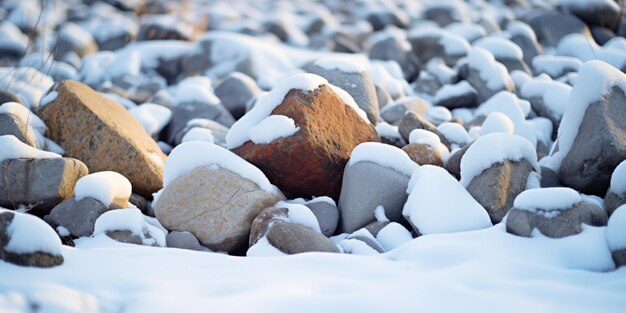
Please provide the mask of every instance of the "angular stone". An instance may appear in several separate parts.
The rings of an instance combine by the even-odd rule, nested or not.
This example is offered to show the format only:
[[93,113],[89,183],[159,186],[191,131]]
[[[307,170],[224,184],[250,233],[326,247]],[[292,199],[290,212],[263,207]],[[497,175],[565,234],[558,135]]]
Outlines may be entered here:
[[264,208],[271,207],[278,201],[285,198],[281,195],[271,194],[261,189],[253,182],[225,169],[213,169],[206,167],[199,167],[189,173],[178,178],[164,188],[155,205],[155,214],[160,223],[167,229],[171,231],[189,231],[205,246],[214,251],[234,251],[247,245],[253,220]]
[[174,231],[169,233],[166,237],[166,243],[167,247],[198,251],[202,251],[202,247],[199,242],[197,238],[191,233],[186,231]]
[[354,110],[350,108],[325,84],[310,92],[293,89],[287,94],[281,104],[272,111],[273,115],[284,115],[293,119],[300,130],[291,136],[278,139],[268,144],[255,144],[249,140],[232,151],[256,166],[264,172],[272,183],[291,196],[308,198],[326,195],[336,200],[339,196],[343,171],[354,147],[363,142],[379,141],[379,137],[372,125],[360,118]]
[[528,23],[533,29],[539,42],[544,46],[551,46],[556,47],[561,39],[567,35],[573,33],[577,33],[585,35],[591,38],[590,30],[582,21],[575,16],[565,13],[546,13],[535,16]]
[[172,108],[172,117],[167,130],[168,137],[168,142],[175,143],[175,139],[180,135],[180,131],[184,129],[187,126],[188,122],[194,119],[206,119],[214,121],[224,126],[229,127],[235,122],[235,120],[228,110],[223,105],[219,104],[215,105],[211,104],[196,102],[192,102],[190,103],[182,103]]
[[62,202],[51,210],[50,214],[45,217],[46,222],[55,226],[61,226],[65,228],[75,237],[84,237],[91,236],[94,231],[95,222],[99,216],[114,208],[112,207],[108,207],[99,201],[89,197],[78,200],[72,198]]
[[316,201],[318,202],[309,203],[305,204],[312,212],[316,217],[323,235],[329,237],[333,235],[338,225],[339,217],[339,212],[338,208],[334,205],[330,203],[323,201]]
[[443,166],[443,165],[440,153],[429,146],[425,144],[410,144],[403,147],[402,146],[402,150],[415,162],[420,165],[428,165]]
[[341,231],[348,233],[354,232],[375,220],[375,211],[378,206],[383,206],[385,214],[390,221],[403,221],[402,210],[408,196],[406,191],[410,177],[393,169],[384,167],[375,163],[367,161],[362,161],[346,167],[344,174],[342,187],[338,205],[341,216]]
[[286,254],[295,254],[309,252],[321,252],[338,253],[340,252],[338,248],[332,241],[321,234],[305,226],[297,224],[280,221],[275,221],[270,227],[266,235],[270,244]]
[[66,156],[78,158],[85,163],[92,172],[105,171],[109,170],[117,172],[128,178],[132,184],[135,192],[145,196],[150,196],[162,187],[162,176],[165,157],[156,143],[146,132],[142,125],[132,117],[124,107],[96,92],[87,86],[75,81],[62,81],[58,87],[58,96],[53,102],[39,109],[38,114],[44,121],[48,127],[48,137],[60,145],[65,151]]
[[69,158],[54,158],[50,159],[20,159],[6,160],[0,163],[0,207],[16,208],[21,204],[31,208],[31,212],[42,216],[50,212],[53,207],[65,199],[72,197],[76,181],[82,177],[88,174],[88,169],[81,161]]
[[250,77],[240,73],[232,73],[215,88],[215,94],[221,101],[224,106],[232,115],[236,119],[238,119],[246,113],[246,103],[260,93],[261,89],[257,85],[255,81]]
[[13,135],[19,140],[33,147],[38,147],[37,140],[35,134],[31,132],[30,135],[27,131],[27,126],[21,119],[16,116],[12,114],[0,114],[0,136],[5,135]]

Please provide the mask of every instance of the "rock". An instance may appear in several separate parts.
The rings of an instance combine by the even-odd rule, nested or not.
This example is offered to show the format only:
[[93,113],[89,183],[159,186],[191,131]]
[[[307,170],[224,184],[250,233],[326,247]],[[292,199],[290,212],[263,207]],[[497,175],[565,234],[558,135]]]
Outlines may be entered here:
[[466,39],[460,36],[444,30],[431,29],[423,30],[424,31],[414,32],[409,36],[408,40],[412,47],[412,51],[416,54],[421,64],[425,64],[433,58],[442,58],[447,66],[452,66],[460,59],[466,56],[470,46]]
[[[353,232],[365,226],[369,223],[375,220],[375,211],[378,206],[382,206],[388,219],[392,221],[402,221],[402,209],[407,197],[406,190],[410,177],[393,169],[368,161],[362,161],[346,167],[343,177],[343,182],[338,205],[341,215],[341,231],[349,233]],[[371,177],[377,177],[373,182]]]
[[69,22],[63,25],[58,32],[58,37],[54,52],[54,56],[56,60],[63,60],[64,56],[69,53],[74,53],[81,58],[89,54],[92,54],[98,51],[98,47],[92,35],[88,32],[76,24]]
[[558,177],[558,173],[550,168],[543,166],[541,166],[541,180],[540,184],[541,188],[556,187],[561,187],[560,178]]
[[[602,208],[581,199],[579,194],[574,190],[567,188],[543,188],[541,189],[530,189],[519,195],[515,202],[514,207],[509,211],[506,222],[506,231],[517,236],[527,237],[531,237],[534,229],[538,230],[544,235],[551,238],[560,238],[577,234],[582,232],[582,223],[594,226],[605,226],[607,222],[607,217],[606,213]],[[554,203],[548,204],[542,203],[546,199],[559,199],[560,203],[558,205]],[[563,196],[563,194],[568,194],[568,196]]]
[[360,229],[359,231],[353,232],[355,233],[349,235],[345,240],[358,240],[364,243],[370,248],[378,253],[384,253],[385,251],[383,247],[380,244],[369,231],[364,229]]
[[[612,86],[604,90],[600,99],[589,104],[581,121],[571,147],[565,154],[560,165],[558,173],[563,184],[587,194],[604,196],[609,186],[611,175],[619,163],[626,159],[626,110],[623,109],[626,102],[626,94],[620,87]],[[580,94],[576,89],[588,88],[588,86],[575,85],[571,95]],[[562,131],[564,123],[560,124],[559,139],[563,136]],[[619,74],[626,78],[626,74]],[[567,113],[563,119],[567,119]]]
[[412,112],[419,115],[422,115],[426,113],[428,105],[423,99],[416,97],[404,97],[384,107],[381,111],[381,116],[383,120],[390,124],[395,125],[399,124],[402,120],[404,116],[407,112]]
[[58,87],[58,96],[54,101],[40,108],[38,114],[48,127],[48,137],[60,145],[65,151],[65,156],[74,157],[84,162],[92,172],[111,170],[120,173],[129,179],[135,192],[142,195],[148,196],[162,188],[162,175],[165,156],[156,143],[146,132],[142,125],[137,121],[120,105],[96,92],[87,86],[75,81],[62,81]]
[[467,81],[462,81],[453,85],[446,85],[435,94],[435,105],[445,107],[451,110],[456,108],[467,107],[474,107],[477,105],[478,93]]
[[261,91],[253,79],[241,73],[232,73],[217,86],[215,90],[215,94],[220,100],[224,106],[232,115],[236,119],[238,119],[246,113],[246,103],[260,93]]
[[188,121],[186,126],[179,131],[174,140],[175,145],[181,144],[185,135],[193,128],[201,128],[205,129],[210,130],[213,137],[214,143],[222,147],[226,147],[226,136],[229,130],[227,127],[215,121],[203,118],[195,118]]
[[507,29],[511,34],[510,40],[522,49],[523,53],[523,59],[524,63],[528,65],[532,65],[533,58],[537,56],[543,54],[543,48],[537,41],[536,35],[530,26],[521,22],[517,21],[510,24]]
[[117,230],[119,231],[114,231],[106,232],[106,235],[110,238],[114,240],[119,242],[138,245],[142,245],[143,243],[143,239],[138,235],[134,234],[130,231],[126,230]]
[[561,39],[567,35],[573,33],[577,33],[591,37],[589,28],[579,19],[576,16],[565,13],[545,13],[534,17],[528,23],[533,29],[536,34],[538,40],[544,47],[549,46],[556,47]]
[[136,194],[132,193],[134,194],[131,194],[128,200],[131,204],[138,208],[144,215],[149,215],[150,209],[150,203],[147,199],[140,195]]
[[615,33],[611,30],[610,29],[598,26],[593,26],[595,27],[591,27],[591,33],[593,38],[599,45],[603,45],[607,43],[610,40],[615,37]]
[[[351,95],[359,107],[366,113],[368,118],[373,125],[377,125],[379,113],[379,105],[374,83],[368,73],[357,66],[354,66],[354,71],[342,71],[344,70],[331,67],[336,65],[330,62],[340,62],[340,60],[334,59],[321,59],[306,67],[306,71],[323,77],[331,84],[343,89]],[[352,66],[349,63],[344,66]],[[325,65],[330,64],[330,66]]]
[[191,233],[186,231],[174,231],[169,233],[166,237],[166,243],[167,247],[174,248],[184,249],[198,251],[202,251],[202,247],[199,242],[197,238]]
[[622,161],[615,169],[612,174],[609,188],[604,198],[603,206],[610,216],[619,207],[626,203],[626,161]]
[[379,103],[379,108],[381,109],[385,107],[387,105],[393,102],[393,99],[389,93],[383,88],[377,85],[375,85],[378,103]]
[[496,163],[476,177],[474,177],[466,188],[471,195],[487,210],[493,223],[499,223],[507,213],[513,206],[513,201],[517,195],[526,189],[528,176],[533,170],[532,166],[527,160],[517,161],[511,161],[507,160],[501,163]]
[[468,55],[468,63],[460,67],[459,72],[459,77],[466,80],[477,92],[477,102],[480,103],[484,102],[499,92],[504,91],[514,92],[515,86],[504,65],[495,60],[494,56],[487,50],[480,48],[473,48]]
[[321,200],[313,202],[310,201],[305,204],[313,213],[316,217],[323,235],[329,237],[333,235],[338,225],[339,219],[339,211],[336,205],[330,203],[326,201]]
[[369,12],[366,18],[368,22],[372,25],[374,31],[378,31],[384,29],[386,26],[391,25],[401,28],[405,29],[409,27],[410,23],[410,18],[405,14],[401,14],[404,12],[397,10],[394,11],[388,10],[381,9],[383,10],[373,11]]
[[272,115],[284,115],[294,120],[300,130],[294,135],[275,140],[268,144],[255,144],[251,141],[247,141],[242,145],[231,150],[266,173],[269,180],[283,191],[294,197],[308,197],[326,195],[334,199],[338,199],[341,186],[342,173],[352,151],[359,143],[380,140],[373,126],[360,118],[354,110],[347,108],[343,101],[326,85],[322,86],[310,92],[294,89],[288,92],[281,103],[272,111]]
[[[157,18],[150,20],[146,23],[142,24],[137,35],[137,41],[150,40],[179,40],[188,41],[192,40],[193,33],[192,32],[192,26],[180,19],[175,19],[168,16],[157,16]],[[167,21],[172,23],[163,23]]]
[[175,138],[180,135],[180,131],[184,129],[191,120],[196,119],[206,119],[215,121],[226,127],[230,127],[235,121],[233,117],[227,109],[222,104],[211,104],[196,102],[191,102],[176,105],[172,109],[172,117],[167,130],[168,138],[168,142],[175,143]]
[[[19,266],[26,266],[46,268],[57,266],[63,263],[64,259],[61,253],[61,241],[57,234],[46,224],[38,218],[28,214],[18,213],[0,209],[0,259]],[[19,236],[22,246],[16,247],[10,246],[11,239]]]
[[457,178],[459,178],[461,173],[461,161],[464,155],[471,145],[473,143],[469,143],[462,148],[451,154],[446,164],[445,165],[445,169],[452,175]]
[[619,1],[610,0],[611,4],[604,2],[585,2],[581,3],[564,1],[562,4],[564,11],[569,12],[577,16],[589,26],[599,26],[613,29],[620,24],[623,12],[622,5]]
[[2,113],[0,116],[0,136],[5,135],[13,135],[19,140],[33,147],[38,147],[37,139],[32,131],[28,134],[28,126],[20,118],[13,114],[8,114]]
[[436,134],[440,137],[441,142],[449,148],[450,144],[446,138],[439,132],[434,124],[425,118],[420,115],[416,114],[412,112],[407,112],[400,123],[399,127],[399,131],[402,137],[409,143],[409,137],[411,132],[416,129],[423,129],[432,132]]
[[[418,76],[420,72],[420,64],[416,55],[412,53],[410,49],[405,48],[409,43],[405,40],[395,37],[390,37],[376,42],[369,50],[369,58],[375,60],[382,60],[387,61],[391,60],[397,62],[404,74],[405,79],[409,82],[414,81]],[[380,107],[384,106],[379,101]]]
[[55,226],[61,226],[65,228],[75,237],[85,237],[93,235],[96,220],[104,213],[115,208],[114,206],[108,207],[99,201],[89,197],[86,197],[77,201],[75,197],[62,202],[51,210],[50,214],[45,217],[46,222]]
[[3,103],[11,102],[22,103],[22,102],[18,95],[12,92],[5,90],[0,90],[0,104],[5,104]]
[[74,186],[78,179],[88,174],[88,169],[81,161],[69,158],[54,158],[50,159],[16,159],[3,161],[0,166],[0,206],[13,208],[17,208],[20,203],[31,208],[31,212],[42,216],[50,212],[53,207],[62,201],[73,196]]
[[421,71],[416,81],[411,85],[417,93],[421,93],[429,95],[434,96],[439,89],[441,88],[441,84],[438,79],[434,75],[429,73],[425,71]]
[[124,208],[120,209],[110,210],[102,214],[95,222],[93,236],[95,237],[103,234],[116,241],[124,243],[157,247],[164,247],[166,244],[166,236],[164,231],[148,222],[145,216],[137,208]]
[[428,165],[443,166],[443,165],[440,153],[436,150],[425,144],[409,144],[401,148],[413,161],[420,165]]
[[268,242],[279,250],[287,254],[295,254],[309,252],[320,252],[339,253],[340,251],[334,243],[323,235],[305,226],[298,224],[279,221],[275,221],[269,228],[266,235]]
[[264,208],[269,207],[283,198],[282,195],[271,194],[261,189],[253,182],[225,169],[213,169],[206,167],[199,167],[189,173],[178,178],[164,188],[155,205],[155,214],[160,223],[167,229],[171,231],[189,231],[205,246],[214,251],[234,251],[247,245],[253,220]]
[[626,239],[624,235],[624,230],[626,226],[626,207],[620,206],[611,216],[608,222],[606,232],[608,246],[611,251],[612,257],[617,268],[621,267],[626,265]]
[[374,237],[376,237],[380,231],[388,225],[390,224],[390,222],[386,222],[374,221],[365,226],[364,229],[365,229]]

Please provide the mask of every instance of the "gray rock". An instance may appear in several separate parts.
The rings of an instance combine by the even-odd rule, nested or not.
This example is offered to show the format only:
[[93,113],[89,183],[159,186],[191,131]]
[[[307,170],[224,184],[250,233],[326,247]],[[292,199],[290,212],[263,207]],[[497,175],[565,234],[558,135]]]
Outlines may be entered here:
[[196,127],[204,128],[208,129],[212,132],[214,139],[214,143],[222,147],[226,147],[226,136],[229,130],[229,128],[215,121],[203,118],[196,118],[188,121],[186,126],[178,132],[173,143],[177,145],[182,143],[182,139],[189,130]]
[[55,48],[53,51],[54,59],[62,61],[66,54],[70,53],[74,53],[82,58],[87,55],[98,51],[98,47],[94,39],[90,33],[86,31],[81,32],[81,38],[71,38],[75,36],[73,32],[74,29],[80,29],[80,26],[70,22],[60,27]]
[[19,97],[19,96],[12,92],[7,90],[0,90],[0,104],[3,104],[7,102],[13,102],[22,103],[22,101]]
[[604,199],[604,207],[607,212],[609,216],[612,215],[615,210],[624,204],[626,204],[626,194],[619,194],[615,193],[609,189]]
[[556,187],[561,187],[560,178],[558,177],[558,173],[550,168],[542,166],[541,169],[541,180],[540,182],[541,188]]
[[598,26],[595,26],[591,27],[591,33],[593,38],[599,45],[603,45],[606,43],[615,36],[615,33],[610,29],[604,27]]
[[361,241],[368,245],[368,246],[374,250],[379,253],[384,253],[385,251],[383,247],[380,244],[373,236],[369,236],[360,234],[358,232],[348,236],[346,239],[352,239]]
[[46,222],[55,226],[61,226],[65,228],[75,237],[84,237],[91,236],[94,231],[95,222],[99,216],[108,211],[115,208],[106,206],[99,201],[89,197],[78,200],[72,198],[62,202],[51,210],[50,214],[45,217]]
[[505,82],[504,86],[494,89],[490,88],[487,81],[481,77],[480,71],[484,66],[480,64],[465,64],[459,68],[459,74],[460,78],[464,78],[477,92],[477,102],[480,103],[484,102],[499,92],[503,90],[511,92],[514,92],[515,87],[513,82],[510,78]]
[[186,231],[174,231],[169,233],[166,237],[166,246],[171,248],[188,249],[186,250],[202,251],[202,247],[199,242],[197,238],[191,233]]
[[434,96],[438,90],[442,87],[438,79],[433,75],[425,71],[422,71],[416,81],[412,85],[415,91],[415,92],[429,95]]
[[366,113],[368,118],[372,124],[376,125],[378,121],[379,109],[379,105],[374,83],[367,72],[345,72],[338,69],[327,69],[313,64],[311,64],[305,67],[306,71],[323,77],[328,80],[329,83],[338,87],[346,91],[352,96],[359,107]]
[[626,264],[626,249],[617,249],[619,250],[612,251],[612,257],[617,268],[618,267],[625,266]]
[[228,77],[217,86],[215,90],[215,95],[220,99],[222,103],[235,119],[238,119],[246,113],[246,103],[260,93],[261,91],[252,78],[241,73],[231,73]]
[[369,12],[366,18],[367,20],[372,26],[375,31],[383,30],[387,25],[392,25],[401,28],[405,29],[409,27],[410,23],[410,18],[400,10],[382,10]]
[[177,19],[177,24],[166,24],[148,20],[148,22],[141,25],[139,30],[136,41],[153,40],[179,40],[188,41],[192,39],[189,32],[185,31],[185,27],[192,26],[188,23],[187,23],[180,19]]
[[276,221],[270,226],[266,235],[268,242],[279,250],[287,254],[295,254],[309,252],[321,252],[338,253],[340,252],[338,248],[332,241],[321,234],[305,226],[297,224],[280,221]]
[[334,205],[325,201],[316,201],[318,202],[308,203],[305,204],[313,213],[316,217],[323,235],[329,237],[333,235],[338,225],[339,217],[339,212],[338,208]]
[[21,119],[16,116],[12,114],[0,114],[0,136],[7,135],[12,135],[22,142],[34,147],[38,146],[37,140],[34,133],[31,132],[30,135],[27,131],[27,126]]
[[623,109],[626,102],[626,95],[619,87],[615,86],[603,94],[601,99],[590,104],[587,109],[578,130],[577,135],[570,149],[564,157],[559,170],[559,176],[564,185],[568,186],[587,194],[604,196],[609,186],[612,173],[619,163],[626,159],[626,110]]
[[530,75],[532,74],[532,72],[530,68],[523,59],[502,58],[498,57],[497,56],[496,60],[504,65],[509,73],[516,70],[522,71]]
[[416,55],[421,64],[425,64],[432,59],[436,57],[442,58],[447,66],[452,66],[461,58],[465,57],[466,53],[454,54],[447,54],[444,45],[445,40],[440,40],[443,34],[435,32],[424,32],[410,37],[409,36],[408,40],[412,47],[412,50]]
[[446,138],[437,130],[435,125],[422,116],[411,112],[407,112],[404,116],[401,121],[398,129],[402,137],[409,143],[409,137],[411,132],[416,129],[423,129],[434,133],[438,135],[440,139],[442,144],[446,145],[449,149],[450,144]]
[[199,167],[173,181],[164,188],[155,206],[155,214],[160,223],[170,231],[189,231],[205,246],[214,251],[235,251],[246,246],[248,242],[253,220],[264,208],[270,207],[280,200],[284,199],[283,195],[269,193],[259,188],[257,184],[223,168],[213,169],[206,167]]
[[394,37],[390,37],[377,42],[370,48],[369,53],[370,59],[387,61],[390,60],[397,62],[403,71],[405,79],[410,82],[414,80],[418,77],[420,70],[420,64],[415,54],[412,53],[411,50],[406,50],[405,46],[409,43]]
[[282,220],[285,221],[289,220],[288,215],[289,210],[286,208],[273,207],[269,207],[262,210],[254,219],[252,223],[250,233],[248,245],[251,247],[259,241],[262,238],[266,235],[272,223],[278,220]]
[[[468,84],[468,87],[469,88],[463,88],[463,92],[456,93],[447,95],[443,95],[438,93],[435,98],[435,105],[445,107],[451,110],[456,108],[467,107],[475,107],[477,104],[478,94],[476,90]],[[454,85],[456,86],[463,85],[467,84],[464,80]]]
[[421,115],[425,114],[429,105],[422,99],[418,97],[403,97],[392,103],[384,107],[381,111],[381,116],[383,120],[390,124],[394,125],[398,125],[402,120],[407,112],[412,112]]
[[168,138],[168,142],[175,143],[176,136],[179,136],[179,132],[185,128],[190,120],[201,118],[215,121],[229,128],[235,121],[232,115],[222,104],[217,105],[195,102],[191,103],[186,103],[177,105],[172,108],[172,115],[170,123],[167,130]]
[[376,237],[378,235],[379,231],[386,227],[386,226],[390,224],[389,222],[384,222],[374,221],[364,227],[373,237]]
[[572,3],[564,2],[563,9],[567,12],[569,12],[577,16],[589,26],[600,26],[612,29],[618,26],[621,21],[623,12],[622,3],[618,1],[613,1],[615,5],[614,6],[608,5],[598,1],[599,2],[587,2],[583,5]]
[[455,152],[449,156],[448,162],[445,165],[445,169],[453,176],[458,179],[460,176],[461,171],[460,166],[462,158],[473,142],[471,142]]
[[386,90],[377,85],[375,85],[376,92],[379,105],[379,109],[382,109],[387,105],[393,102],[393,99]]
[[471,180],[465,189],[485,208],[489,215],[493,224],[499,223],[513,206],[514,199],[527,187],[528,176],[533,170],[532,166],[527,160],[523,159],[519,161],[504,160],[504,162],[496,163]]
[[[6,210],[0,212],[0,259],[13,264],[21,266],[26,266],[46,268],[52,267],[60,265],[65,261],[62,255],[55,255],[45,252],[40,251],[29,253],[17,253],[5,250],[11,239],[8,229],[11,225],[12,222],[15,217],[16,213]],[[11,233],[18,231],[20,232],[31,231],[37,232],[36,230],[14,229]],[[36,240],[37,236],[32,239]]]
[[0,206],[11,208],[16,208],[21,204],[31,207],[31,212],[42,216],[49,213],[54,206],[66,199],[72,197],[76,181],[89,173],[85,164],[78,160],[69,158],[54,158],[52,159],[20,159],[4,160],[0,165]]
[[581,232],[583,223],[593,226],[605,226],[607,222],[607,216],[603,209],[597,206],[584,201],[581,201],[568,208],[549,209],[539,208],[528,210],[512,208],[508,214],[506,222],[506,231],[517,236],[530,237],[534,229],[539,230],[543,235],[553,238],[560,238],[577,234]]
[[132,193],[129,198],[128,201],[133,205],[139,209],[144,215],[148,215],[149,211],[150,203],[147,199],[142,196],[138,194]]
[[[369,223],[375,220],[375,211],[378,206],[383,206],[387,217],[390,221],[394,221],[398,222],[402,220],[402,210],[407,198],[406,191],[410,177],[393,169],[387,168],[372,162],[366,161],[361,161],[345,168],[340,196],[338,206],[341,216],[341,231],[351,233],[365,226]],[[377,178],[374,180],[370,179],[373,177]]]
[[515,34],[511,36],[510,40],[521,48],[524,54],[523,60],[526,65],[530,65],[535,56],[543,54],[543,49],[539,43],[533,38],[528,37],[520,34]]
[[544,47],[549,46],[556,47],[562,38],[569,34],[576,33],[582,34],[587,36],[591,39],[590,29],[579,19],[576,16],[565,13],[544,13],[531,18],[528,24],[531,26],[536,34],[538,40]]

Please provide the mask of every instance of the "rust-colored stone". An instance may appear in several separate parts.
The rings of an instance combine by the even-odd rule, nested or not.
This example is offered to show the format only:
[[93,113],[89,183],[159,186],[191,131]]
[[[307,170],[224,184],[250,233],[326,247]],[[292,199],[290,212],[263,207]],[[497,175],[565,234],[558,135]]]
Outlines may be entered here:
[[162,176],[165,156],[154,141],[146,132],[142,125],[132,117],[124,107],[105,97],[82,83],[67,80],[61,82],[57,90],[58,96],[53,102],[39,109],[38,114],[45,122],[48,127],[47,136],[61,146],[65,151],[66,156],[76,158],[84,162],[91,172],[95,172],[108,170],[117,172],[128,178],[132,184],[135,192],[145,196],[149,196],[162,187]]
[[440,153],[437,151],[424,144],[410,144],[403,147],[402,150],[406,152],[409,157],[415,162],[420,165],[428,165],[443,166]]
[[272,115],[284,115],[293,119],[300,130],[291,136],[279,139],[267,144],[255,144],[249,141],[232,150],[237,154],[262,170],[271,182],[291,197],[329,196],[338,201],[344,168],[354,147],[363,142],[379,141],[379,137],[372,125],[362,120],[353,109],[345,104],[326,84],[314,90],[309,92],[293,89],[287,94],[281,104],[273,110]]

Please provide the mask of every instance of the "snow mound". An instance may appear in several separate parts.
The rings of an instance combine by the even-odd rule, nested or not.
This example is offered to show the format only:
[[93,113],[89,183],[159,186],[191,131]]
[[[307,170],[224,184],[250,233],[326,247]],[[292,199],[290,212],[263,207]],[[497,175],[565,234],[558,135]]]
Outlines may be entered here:
[[608,245],[611,251],[626,249],[626,205],[621,205],[623,206],[618,207],[609,218],[606,233]]
[[437,131],[439,131],[446,139],[459,147],[462,147],[467,144],[470,140],[469,135],[465,129],[462,125],[458,123],[448,122],[444,122],[437,126]]
[[[293,89],[298,89],[307,92],[313,91],[322,85],[330,85],[327,80],[318,75],[306,73],[297,73],[289,76],[280,81],[270,92],[259,97],[256,102],[253,108],[235,123],[231,127],[226,137],[227,145],[229,149],[235,148],[240,146],[250,139],[253,128],[269,116],[276,107],[281,104],[288,92]],[[332,90],[365,121],[369,122],[364,111],[359,108],[349,94],[339,88],[336,87]]]
[[450,121],[452,119],[452,115],[450,111],[445,107],[439,106],[435,106],[428,109],[425,115],[426,118],[430,121],[437,125],[441,123]]
[[619,195],[625,193],[626,193],[626,160],[620,163],[615,169],[612,174],[610,184],[609,190],[614,193]]
[[485,210],[465,189],[462,185],[443,168],[429,165],[420,167],[412,176],[407,189],[409,196],[403,210],[403,214],[422,235],[476,230],[492,226],[489,216]]
[[283,115],[270,115],[253,127],[250,131],[250,140],[256,144],[268,144],[278,139],[291,136],[300,130],[300,128],[295,126],[295,120]]
[[13,135],[4,135],[0,137],[0,162],[11,159],[18,159],[22,158],[29,159],[40,159],[57,158],[61,158],[61,155],[54,153],[46,151],[39,150],[26,144],[22,142]]
[[218,97],[214,95],[210,79],[203,76],[192,76],[186,78],[179,83],[174,94],[174,98],[177,104],[186,103],[192,103],[194,102],[212,105],[219,105],[220,101]]
[[436,134],[432,132],[422,129],[414,129],[409,135],[409,144],[423,144],[428,145],[432,149],[438,151],[441,157],[443,162],[446,163],[450,153],[449,149],[442,143],[440,137]]
[[551,155],[549,161],[545,164],[554,170],[558,170],[563,159],[569,152],[578,133],[578,130],[589,105],[594,102],[601,100],[604,95],[609,92],[609,88],[615,85],[626,92],[626,75],[610,65],[602,61],[594,60],[585,63],[579,72],[578,77],[568,99],[568,107],[563,116],[558,132],[558,140],[559,150]]
[[184,144],[184,142],[195,141],[200,141],[212,143],[215,143],[215,138],[212,131],[210,129],[201,127],[193,127],[185,134],[181,140]]
[[150,103],[145,103],[140,105],[133,108],[129,109],[129,113],[137,120],[141,123],[146,130],[148,134],[152,135],[157,134],[169,123],[172,114],[170,109],[164,106],[158,104]]
[[0,89],[16,94],[24,105],[29,108],[38,106],[41,98],[54,84],[54,80],[50,76],[46,75],[31,67],[20,67],[16,68],[4,67],[0,67]]
[[357,59],[348,57],[328,57],[317,60],[313,63],[316,66],[329,70],[338,70],[342,72],[349,73],[359,73],[366,72],[367,70],[366,66]]
[[376,237],[376,239],[386,251],[390,251],[412,240],[413,238],[410,232],[403,226],[395,222],[391,222],[386,226],[379,231]]
[[576,204],[583,201],[581,195],[576,191],[570,188],[562,187],[555,187],[551,188],[540,188],[525,190],[516,197],[514,201],[514,207],[518,209],[536,212],[539,210],[544,211],[549,211],[569,209]]
[[577,58],[584,62],[595,60],[599,60],[607,63],[619,69],[626,67],[626,52],[614,49],[607,49],[596,44],[596,42],[581,34],[572,33],[566,36],[561,39],[557,47],[557,54],[565,56],[569,56]]
[[491,37],[485,37],[478,40],[472,45],[475,47],[482,48],[492,53],[495,58],[510,59],[519,60],[523,59],[523,52],[521,48],[517,45],[508,39],[503,37],[489,36]]
[[359,162],[364,161],[372,162],[384,167],[390,168],[403,174],[408,176],[412,175],[413,171],[419,167],[419,165],[411,160],[409,156],[402,150],[394,146],[376,142],[366,142],[358,145],[354,148],[347,166],[351,166]]
[[399,132],[398,126],[395,126],[382,121],[377,124],[375,128],[379,136],[384,137],[397,138],[401,138],[401,136]]
[[456,84],[447,84],[445,85],[437,91],[434,98],[434,102],[438,103],[444,100],[462,96],[468,94],[476,93],[476,90],[465,80],[464,80]]
[[241,176],[254,182],[263,190],[269,193],[277,194],[281,193],[276,187],[272,185],[263,173],[256,167],[230,151],[214,144],[205,142],[193,141],[180,144],[173,149],[169,155],[166,161],[163,175],[164,179],[164,187],[168,185],[179,177],[183,176],[198,167],[203,167],[217,166],[231,171]]
[[481,79],[487,83],[487,87],[493,90],[498,90],[505,89],[506,86],[512,83],[511,79],[505,66],[496,61],[493,54],[487,50],[479,47],[474,47],[468,52],[467,59],[470,68],[479,72]]
[[147,222],[140,210],[136,208],[127,208],[123,209],[111,210],[104,213],[96,220],[94,228],[94,236],[115,231],[129,231],[134,235],[141,237],[144,245],[152,245],[156,243],[159,247],[164,247],[166,243],[166,236],[163,231]]
[[492,133],[480,137],[468,148],[461,161],[461,178],[460,182],[463,186],[467,187],[473,178],[479,175],[494,164],[502,162],[506,160],[514,161],[527,160],[533,167],[539,173],[539,167],[535,149],[529,141],[520,136],[503,133]]
[[310,209],[306,206],[302,204],[289,203],[284,201],[280,201],[274,206],[280,208],[286,208],[288,211],[288,216],[289,222],[302,225],[312,229],[321,234],[321,231],[318,221],[316,217]]
[[286,254],[275,247],[270,243],[267,237],[263,236],[252,246],[246,251],[246,257],[273,257],[286,256]]
[[487,116],[482,125],[481,131],[481,135],[485,135],[491,133],[502,133],[513,134],[515,129],[514,125],[510,118],[505,114],[501,112],[492,112]]
[[93,173],[83,177],[78,180],[74,188],[74,194],[77,201],[87,197],[95,199],[107,206],[114,202],[115,199],[128,199],[132,192],[132,186],[129,180],[119,173],[111,171],[103,171],[101,172]]
[[545,73],[554,78],[558,77],[562,75],[567,72],[577,72],[580,68],[582,66],[582,62],[578,58],[565,56],[539,55],[532,59],[532,65],[536,73]]
[[563,116],[567,108],[568,100],[572,87],[562,82],[554,81],[533,80],[525,84],[521,90],[521,96],[527,99],[534,97],[542,98],[544,104],[548,109],[551,115],[552,115],[559,119]]
[[514,124],[514,134],[524,137],[534,146],[536,146],[537,138],[536,131],[532,122],[525,120],[526,113],[530,108],[530,104],[528,101],[520,99],[514,94],[507,91],[500,91],[485,102],[476,110],[476,115],[487,115],[494,112],[500,112],[506,114]]
[[6,251],[21,254],[39,252],[43,252],[55,255],[61,255],[61,241],[53,228],[39,218],[32,215],[18,212],[10,211],[0,208],[0,214],[8,212],[12,212],[14,216],[10,224],[7,228],[7,233],[10,239],[4,248]]

